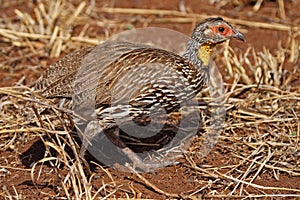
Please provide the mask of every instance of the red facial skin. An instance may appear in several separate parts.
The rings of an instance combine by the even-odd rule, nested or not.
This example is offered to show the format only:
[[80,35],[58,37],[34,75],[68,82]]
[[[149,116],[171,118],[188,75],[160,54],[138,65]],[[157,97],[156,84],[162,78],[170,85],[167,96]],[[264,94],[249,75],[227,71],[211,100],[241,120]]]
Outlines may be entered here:
[[233,29],[229,27],[226,24],[222,24],[217,26],[211,27],[211,30],[215,33],[222,35],[226,37],[228,37],[232,35],[236,34],[236,33]]

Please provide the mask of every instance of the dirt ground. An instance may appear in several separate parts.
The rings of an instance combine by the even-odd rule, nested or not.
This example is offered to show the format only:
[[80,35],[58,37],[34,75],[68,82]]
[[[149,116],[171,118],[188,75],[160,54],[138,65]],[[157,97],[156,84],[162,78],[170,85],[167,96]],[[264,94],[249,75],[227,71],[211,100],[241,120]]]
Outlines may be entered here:
[[[78,36],[84,28],[87,37],[102,40],[129,27],[164,27],[190,35],[196,21],[189,17],[190,21],[182,22],[171,21],[173,14],[155,14],[117,13],[104,12],[101,8],[128,8],[151,9],[179,11],[183,9],[188,13],[193,13],[211,16],[220,16],[231,19],[272,24],[285,25],[277,28],[267,27],[256,27],[252,24],[235,23],[238,29],[246,35],[247,42],[232,41],[230,45],[237,55],[242,55],[251,47],[257,52],[268,50],[275,55],[280,48],[290,45],[290,36],[291,32],[284,27],[300,26],[300,1],[284,0],[285,16],[280,10],[279,1],[264,0],[259,9],[255,12],[255,1],[215,1],[191,0],[185,0],[184,7],[180,7],[180,0],[138,0],[130,1],[116,0],[112,1],[96,0],[94,10],[90,12],[90,19],[84,16],[78,19],[82,23],[73,28],[72,36]],[[107,168],[108,172],[97,168],[90,182],[97,192],[104,184],[106,189],[97,195],[104,197],[114,191],[110,198],[140,198],[163,199],[172,197],[181,198],[186,198],[186,194],[195,193],[194,199],[201,198],[258,198],[283,199],[288,198],[293,199],[300,198],[300,180],[299,121],[294,121],[290,128],[296,131],[294,158],[292,160],[282,157],[279,162],[285,163],[288,168],[289,163],[296,163],[293,172],[288,171],[284,172],[273,168],[266,170],[262,169],[256,178],[250,182],[254,185],[233,184],[227,181],[227,176],[212,177],[190,166],[189,162],[183,159],[179,165],[161,168],[154,173],[143,173],[144,180],[131,172],[121,172],[111,168]],[[64,176],[69,172],[64,167],[56,168],[49,165],[38,165],[34,173],[34,177],[40,176],[37,182],[32,181],[31,161],[36,161],[44,157],[44,147],[39,135],[21,134],[16,133],[14,137],[24,137],[13,144],[1,143],[0,160],[0,199],[72,199],[65,190],[73,186],[61,187]],[[47,48],[43,40],[35,40],[32,47],[27,48],[25,44],[12,43],[6,36],[0,33],[0,87],[8,87],[17,84],[31,85],[38,77],[44,73],[48,66],[58,60],[72,50],[91,44],[75,42],[63,50],[58,57],[52,56],[50,46]],[[195,158],[196,166],[210,168],[214,173],[214,169],[220,169],[217,173],[229,174],[231,178],[238,177],[239,171],[231,173],[231,168],[238,166],[240,171],[246,171],[250,164],[238,156],[247,149],[240,149],[236,143],[246,143],[245,138],[249,139],[249,135],[262,131],[269,132],[271,125],[263,123],[243,128],[225,131],[224,136],[207,156],[203,158]],[[3,25],[20,20],[15,11],[17,9],[24,13],[28,13],[34,16],[39,1],[5,1],[0,1],[0,28],[7,28]],[[281,65],[289,74],[293,74],[290,84],[295,87],[300,84],[300,72],[294,69],[300,65],[299,58],[294,62],[289,62],[286,58]],[[222,61],[220,48],[215,53],[219,68],[224,76],[224,81],[232,84],[233,78],[226,78],[227,72]],[[281,128],[277,127],[276,131],[270,134],[279,135]],[[91,18],[93,21],[89,27],[83,27]],[[72,5],[77,6],[82,2],[73,0]],[[110,21],[114,21],[114,26],[105,27]],[[299,45],[299,32],[294,36]],[[226,139],[227,136],[234,136],[235,141]],[[6,128],[0,122],[0,132]],[[6,140],[5,135],[0,135],[2,141]],[[224,187],[219,186],[216,182],[222,182]],[[255,148],[247,145],[243,148]],[[87,1],[87,6],[94,1]],[[173,196],[169,194],[178,194],[178,196]],[[235,191],[232,195],[229,191]]]

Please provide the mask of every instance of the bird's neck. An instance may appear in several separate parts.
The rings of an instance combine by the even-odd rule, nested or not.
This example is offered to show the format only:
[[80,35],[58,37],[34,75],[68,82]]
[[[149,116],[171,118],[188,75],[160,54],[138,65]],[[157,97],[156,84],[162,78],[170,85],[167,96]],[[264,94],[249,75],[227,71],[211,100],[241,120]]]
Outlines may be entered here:
[[184,58],[195,65],[199,67],[208,67],[211,54],[213,48],[216,45],[210,42],[204,42],[201,44],[200,44],[193,40],[191,40],[190,42],[189,40],[188,46],[184,54],[183,55]]
[[203,44],[198,48],[198,59],[202,61],[204,66],[208,66],[209,64],[209,62],[212,50],[214,48],[215,44],[208,42],[207,42]]
[[196,76],[192,77],[190,81],[191,85],[193,85],[196,92],[197,93],[200,91],[203,86],[207,81],[209,77],[209,67],[210,57],[212,50],[215,45],[209,42],[204,42],[200,43],[195,41],[196,40],[190,40],[188,44],[188,46],[184,54],[183,53],[183,58],[187,60],[188,62],[192,63],[196,70]]

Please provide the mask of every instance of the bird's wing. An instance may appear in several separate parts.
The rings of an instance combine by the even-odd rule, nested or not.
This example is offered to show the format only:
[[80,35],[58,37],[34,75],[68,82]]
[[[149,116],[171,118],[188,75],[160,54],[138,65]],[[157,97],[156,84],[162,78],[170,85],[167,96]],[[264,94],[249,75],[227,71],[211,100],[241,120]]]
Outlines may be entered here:
[[51,65],[44,75],[39,78],[34,88],[37,91],[47,98],[58,97],[71,97],[73,90],[74,75],[75,75],[77,71],[80,66],[83,59],[92,49],[92,47],[87,47],[82,49],[75,51],[67,55],[63,58],[57,62]]
[[[118,104],[131,104],[136,106],[142,104],[146,104],[151,101],[159,99],[160,91],[164,90],[165,94],[170,95],[167,97],[174,98],[171,90],[181,91],[180,95],[186,96],[189,83],[187,74],[199,74],[197,68],[174,53],[165,50],[153,48],[149,46],[126,42],[110,41],[99,45],[95,47],[89,47],[73,52],[51,66],[44,76],[41,77],[36,85],[36,89],[45,97],[50,98],[68,98],[73,100],[73,104],[82,108],[87,105],[98,108],[105,105]],[[188,73],[183,71],[188,69]]]
[[[51,65],[44,75],[39,78],[34,88],[34,89],[47,98],[72,98],[74,91],[74,84],[80,84],[80,78],[87,79],[88,72],[101,71],[105,68],[112,62],[117,59],[121,55],[133,49],[139,48],[136,44],[132,44],[127,42],[107,42],[94,47],[86,47],[79,50],[73,52],[67,55],[63,58],[57,62]],[[85,73],[81,76],[82,71]],[[99,62],[95,65],[95,61]]]
[[100,106],[102,104],[129,104],[133,105],[143,104],[146,106],[163,97],[159,95],[166,95],[162,101],[172,101],[176,98],[187,98],[187,94],[191,93],[191,86],[186,75],[182,70],[182,65],[187,67],[196,74],[197,69],[192,65],[181,57],[173,53],[160,49],[140,47],[123,54],[102,71],[98,78],[99,79],[97,87],[96,105]]

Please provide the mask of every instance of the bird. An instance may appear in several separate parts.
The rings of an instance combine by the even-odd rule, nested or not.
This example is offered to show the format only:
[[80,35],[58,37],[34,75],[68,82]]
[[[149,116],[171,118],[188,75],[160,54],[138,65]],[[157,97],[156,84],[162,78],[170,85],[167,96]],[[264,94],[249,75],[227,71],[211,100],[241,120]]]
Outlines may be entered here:
[[[52,65],[38,80],[34,88],[41,96],[51,100],[61,107],[73,109],[75,113],[88,121],[83,131],[86,138],[85,145],[91,140],[102,132],[115,145],[133,162],[134,166],[144,171],[149,171],[162,166],[168,165],[168,163],[146,163],[120,137],[120,127],[137,124],[141,126],[147,126],[155,115],[158,119],[163,114],[169,114],[177,111],[188,101],[197,95],[204,87],[209,76],[209,68],[212,50],[217,45],[233,38],[243,41],[247,40],[244,35],[221,17],[206,18],[195,27],[187,44],[186,49],[182,56],[169,51],[148,45],[125,41],[108,41],[95,47],[86,47],[71,53]],[[86,148],[82,148],[81,155],[85,152]],[[148,136],[141,133],[141,138]]]

